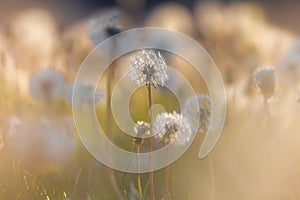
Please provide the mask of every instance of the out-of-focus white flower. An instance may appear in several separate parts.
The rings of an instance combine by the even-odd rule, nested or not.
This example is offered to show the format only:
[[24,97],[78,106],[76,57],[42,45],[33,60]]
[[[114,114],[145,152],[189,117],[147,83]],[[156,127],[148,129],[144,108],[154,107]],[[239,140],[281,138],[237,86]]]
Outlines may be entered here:
[[174,2],[167,2],[161,4],[154,9],[150,14],[145,23],[147,27],[158,27],[170,29],[174,30],[190,35],[192,35],[195,31],[193,23],[193,18],[191,14],[187,8],[178,3]]
[[0,134],[0,149],[4,147],[7,140],[7,138],[13,137],[17,134],[17,130],[23,123],[21,119],[17,116],[8,116],[3,120],[4,122],[3,127],[1,127]]
[[[70,104],[76,107],[80,107],[86,105],[94,105],[92,104],[97,103],[101,102],[104,97],[104,92],[101,90],[97,90],[96,93],[94,88],[91,84],[85,83],[75,83],[77,84],[72,84],[65,87],[65,94],[66,98]],[[74,94],[76,96],[73,96],[73,92],[75,86],[78,91],[78,92]]]
[[224,32],[223,28],[227,27],[221,26],[224,22],[224,7],[222,3],[218,1],[209,1],[201,2],[199,1],[195,6],[195,19],[197,27],[198,28],[199,28],[202,34],[206,37],[213,34],[213,38],[214,37],[219,33],[219,34]]
[[211,97],[207,95],[199,95],[192,97],[186,101],[184,106],[183,109],[183,115],[187,118],[190,123],[191,127],[193,131],[196,130],[201,133],[206,133],[210,124],[211,114],[211,105],[212,107],[211,101]]
[[155,137],[159,138],[161,142],[165,144],[172,143],[176,145],[183,146],[187,144],[191,139],[192,135],[192,132],[188,120],[180,114],[178,114],[174,111],[173,113],[165,113],[159,114],[156,118],[153,129],[155,136]]
[[265,99],[268,99],[274,95],[276,91],[277,85],[277,80],[276,75],[273,68],[269,67],[271,68],[266,68],[258,69],[258,70],[254,72],[253,77],[254,80],[256,85],[259,87],[260,91],[263,95]]
[[48,118],[43,117],[39,117],[39,119],[36,118],[32,120],[22,119],[9,118],[7,121],[8,127],[6,128],[12,130],[13,134],[7,135],[5,140],[5,144],[9,150],[19,156],[24,160],[40,162],[41,161],[57,163],[63,163],[67,162],[70,158],[76,147],[76,140],[72,133],[66,128],[64,122],[59,123]]
[[[294,37],[291,32],[276,27],[269,23],[262,8],[257,3],[248,1],[237,1],[227,4],[220,1],[198,1],[194,11],[195,15],[196,26],[198,26],[200,35],[206,46],[212,52],[214,52],[216,62],[223,65],[221,69],[224,74],[229,74],[232,81],[240,81],[243,76],[253,72],[254,69],[259,65],[265,65],[276,59],[285,52],[288,45]],[[228,73],[232,69],[234,69],[234,73]]]
[[294,42],[292,46],[287,53],[275,66],[275,70],[278,76],[279,81],[281,86],[288,88],[296,88],[298,85],[300,81],[300,39],[299,39]]
[[168,78],[166,70],[167,70],[167,66],[163,58],[160,53],[160,52],[157,53],[153,50],[149,49],[145,49],[136,54],[131,60],[131,65],[129,71],[130,78],[140,86],[145,85],[151,85],[155,87],[161,86],[165,86],[165,82]]
[[49,100],[56,100],[62,97],[62,96],[64,92],[64,78],[62,74],[58,71],[52,68],[45,68],[35,72],[32,76],[30,80],[29,87],[29,91],[32,96],[33,97],[37,99],[48,101]]
[[90,20],[88,28],[88,32],[90,40],[92,41],[95,46],[107,38],[117,34],[123,31],[123,27],[121,25],[119,20],[120,12],[118,9],[113,9],[105,12],[100,15],[95,17]]
[[49,63],[53,62],[53,55],[57,50],[59,39],[59,30],[57,22],[52,14],[46,9],[35,8],[33,9],[28,9],[19,12],[8,21],[7,28],[8,38],[10,46],[15,47],[14,50],[16,50],[14,57],[21,63],[23,67],[29,67],[33,65],[41,65],[45,63]]
[[6,120],[3,121],[5,121],[4,126],[5,137],[7,137],[12,136],[16,134],[16,131],[17,127],[21,126],[23,122],[22,121],[19,117],[15,116],[10,116],[9,118],[8,116]]

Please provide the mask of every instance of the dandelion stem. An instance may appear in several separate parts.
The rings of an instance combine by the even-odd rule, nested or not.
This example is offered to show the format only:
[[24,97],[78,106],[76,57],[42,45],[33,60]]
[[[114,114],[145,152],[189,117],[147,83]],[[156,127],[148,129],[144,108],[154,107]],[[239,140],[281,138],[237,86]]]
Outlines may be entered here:
[[106,97],[107,102],[106,106],[107,118],[107,133],[111,140],[113,134],[111,132],[112,121],[111,104],[111,87],[114,76],[114,66],[111,66],[111,68],[108,68],[107,81],[106,87],[107,93]]
[[169,198],[168,199],[169,195],[169,174],[170,170],[169,161],[169,147],[167,144],[167,164],[168,164],[165,169],[165,200],[168,200]]
[[141,200],[143,196],[141,181],[140,174],[140,158],[139,160],[140,146],[142,145],[138,145],[137,148],[137,171],[138,169],[137,180],[138,190],[140,197]]
[[[152,159],[153,143],[153,138],[151,137],[149,139],[149,153],[150,151],[149,160],[149,168],[150,170],[149,175],[150,193],[150,198],[151,200],[155,200],[154,185],[154,177],[152,169],[153,167]],[[151,84],[149,84],[147,85],[148,89],[148,93],[149,109],[149,119],[150,129],[150,133],[152,136],[153,131],[152,124],[152,113],[151,109],[152,105],[152,97]]]

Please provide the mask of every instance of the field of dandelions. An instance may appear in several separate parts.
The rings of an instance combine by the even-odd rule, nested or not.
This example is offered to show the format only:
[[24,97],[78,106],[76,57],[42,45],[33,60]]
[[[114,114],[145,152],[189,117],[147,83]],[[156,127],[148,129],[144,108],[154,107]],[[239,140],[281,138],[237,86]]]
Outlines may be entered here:
[[[18,12],[8,19],[0,29],[0,192],[0,200],[80,200],[84,199],[95,200],[138,200],[143,199],[204,200],[296,200],[300,198],[300,162],[299,145],[300,93],[298,87],[300,75],[300,41],[295,33],[272,24],[265,16],[264,9],[253,3],[237,3],[224,4],[216,2],[195,3],[192,12],[179,3],[164,3],[151,10],[142,18],[138,18],[120,8],[102,9],[83,20],[61,27],[55,15],[46,9],[27,9]],[[198,159],[198,153],[208,128],[212,127],[210,120],[212,99],[201,76],[197,74],[191,65],[182,58],[156,49],[142,49],[123,56],[116,60],[100,80],[94,96],[95,89],[88,83],[76,86],[81,94],[72,100],[72,94],[76,73],[84,59],[97,44],[109,37],[129,29],[142,26],[163,27],[179,31],[189,36],[201,44],[208,52],[217,65],[223,79],[227,95],[227,116],[221,136],[212,152],[204,159]],[[191,132],[199,122],[197,134],[191,146],[176,162],[165,168],[151,173],[138,173],[132,174],[110,169],[93,158],[81,143],[72,117],[72,102],[74,108],[94,104],[98,118],[111,141],[124,149],[134,152],[147,152],[171,143],[175,145],[184,145],[191,140]],[[136,123],[135,130],[137,137],[131,137],[123,133],[116,125],[109,109],[113,86],[125,72],[129,72],[130,78],[139,88],[132,95],[129,106],[132,117]],[[197,95],[187,100],[183,108],[180,107],[173,93],[164,87],[169,78],[166,70],[167,66],[177,69],[191,84]],[[165,111],[156,113],[149,119],[149,98],[155,104],[164,105]],[[159,135],[149,139],[140,139],[153,131],[158,131]],[[175,81],[173,85],[182,90],[186,89]],[[156,42],[164,42],[155,35]],[[195,109],[195,103],[199,104],[199,110]],[[118,101],[122,106],[122,98]]]

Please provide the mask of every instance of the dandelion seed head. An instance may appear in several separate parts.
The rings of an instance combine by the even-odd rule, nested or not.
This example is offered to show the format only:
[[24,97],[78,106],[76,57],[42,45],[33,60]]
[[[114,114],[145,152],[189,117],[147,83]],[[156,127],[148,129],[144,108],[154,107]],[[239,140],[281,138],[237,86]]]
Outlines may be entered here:
[[154,133],[157,133],[155,137],[161,139],[159,140],[165,144],[172,143],[176,145],[183,146],[187,144],[191,139],[192,135],[192,132],[189,123],[186,118],[181,115],[182,114],[178,114],[175,112],[171,113],[165,113],[159,114],[156,118],[153,129]]
[[134,130],[136,134],[136,137],[134,137],[133,142],[135,144],[139,145],[143,143],[143,137],[149,135],[150,135],[150,125],[147,123],[143,121],[138,121],[136,125],[134,126]]
[[277,87],[277,78],[273,68],[261,68],[263,69],[258,69],[258,70],[254,72],[253,77],[255,83],[260,90],[260,91],[263,95],[265,99],[268,99],[274,95],[276,91]]
[[119,10],[115,9],[111,10],[110,10],[103,14],[97,17],[91,19],[88,26],[88,33],[90,40],[94,43],[92,44],[97,45],[101,42],[107,38],[117,34],[123,31],[123,28],[120,23],[119,18],[120,14]]
[[64,92],[64,80],[63,75],[59,72],[52,68],[46,68],[38,71],[33,74],[30,80],[29,87],[29,91],[32,96],[33,97],[40,100],[56,100],[62,97]]
[[65,129],[65,123],[61,121],[54,120],[51,118],[39,115],[31,119],[27,119],[17,118],[21,121],[16,124],[15,119],[12,118],[7,120],[14,120],[12,121],[8,121],[9,125],[15,127],[9,127],[13,133],[6,136],[6,144],[8,149],[13,152],[25,161],[26,160],[30,162],[39,162],[44,161],[56,163],[63,163],[67,162],[74,151],[76,147],[76,139],[69,130]]
[[142,137],[150,134],[149,130],[150,128],[149,124],[143,121],[138,121],[134,128],[134,130],[136,134],[137,137]]
[[202,133],[206,133],[210,124],[211,116],[211,108],[212,104],[211,97],[207,95],[197,95],[193,97],[192,97],[186,101],[184,106],[183,109],[183,115],[189,120],[192,130],[197,130],[197,132]]
[[162,88],[165,84],[165,82],[168,78],[167,73],[167,66],[164,59],[160,53],[150,49],[144,49],[136,54],[131,60],[131,65],[129,71],[130,78],[131,78],[133,82],[136,82],[138,86],[147,85],[151,85],[155,87],[162,86]]
[[300,75],[300,39],[299,39],[294,42],[294,43],[290,48],[286,55],[277,63],[275,67],[276,73],[278,76],[281,86],[283,85],[287,88],[295,88],[299,85],[300,81],[299,77]]
[[[91,84],[85,83],[80,83],[76,84],[72,84],[65,87],[65,94],[66,98],[70,104],[76,107],[78,107],[86,105],[93,105],[93,103],[99,103],[103,100],[104,96],[104,92],[100,90],[95,91],[93,87]],[[73,97],[73,92],[74,86],[76,86],[78,91],[74,97],[74,100]]]

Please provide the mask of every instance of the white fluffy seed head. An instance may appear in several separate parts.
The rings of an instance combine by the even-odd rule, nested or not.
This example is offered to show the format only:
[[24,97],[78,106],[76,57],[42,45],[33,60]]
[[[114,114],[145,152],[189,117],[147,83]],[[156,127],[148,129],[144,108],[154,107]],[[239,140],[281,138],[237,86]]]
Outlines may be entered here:
[[183,108],[183,114],[189,121],[191,125],[191,127],[193,131],[195,130],[200,133],[206,133],[210,124],[211,117],[212,101],[210,96],[206,95],[196,95],[187,100]]
[[150,125],[147,123],[143,121],[138,121],[136,125],[135,123],[134,129],[136,136],[135,138],[134,136],[133,142],[134,144],[141,145],[143,142],[143,137],[150,135]]
[[[99,103],[103,100],[104,96],[104,92],[100,90],[95,91],[93,87],[91,84],[85,83],[79,83],[75,84],[72,84],[65,87],[65,96],[69,103],[72,105],[76,107],[80,107],[86,105],[93,105],[93,103]],[[75,96],[73,96],[73,92],[75,85],[77,88],[78,92],[76,92]]]
[[131,60],[131,65],[129,71],[130,78],[131,78],[133,82],[138,83],[136,84],[140,86],[147,85],[151,85],[155,87],[162,86],[162,88],[165,84],[165,82],[168,78],[167,73],[167,66],[164,59],[158,50],[157,54],[154,50],[150,49],[144,49],[137,53]]
[[36,99],[48,101],[51,100],[56,100],[62,97],[64,92],[64,79],[62,74],[58,71],[52,68],[45,68],[38,71],[33,74],[30,80],[29,87],[29,91],[32,97],[36,98]]
[[123,28],[119,20],[120,12],[118,9],[114,9],[107,11],[102,14],[91,19],[88,26],[88,34],[90,39],[93,43],[95,46],[107,38],[117,34],[123,31]]
[[175,112],[171,113],[165,113],[159,114],[156,118],[153,129],[154,133],[156,134],[155,137],[165,144],[172,143],[175,145],[183,146],[187,144],[191,139],[192,135],[192,132],[189,124],[186,118],[181,115],[182,114],[178,114]]
[[279,61],[275,66],[275,70],[277,75],[280,82],[280,87],[284,87],[284,89],[295,89],[299,86],[300,80],[300,39],[297,39],[293,44],[288,51]]
[[256,85],[260,90],[260,91],[263,95],[265,99],[268,99],[274,95],[276,91],[278,82],[277,83],[277,78],[274,69],[270,67],[271,68],[265,68],[259,69],[253,73],[253,78]]
[[143,121],[138,121],[134,128],[134,130],[136,134],[137,137],[141,137],[145,136],[150,135],[149,129],[150,131],[150,125],[147,123]]

